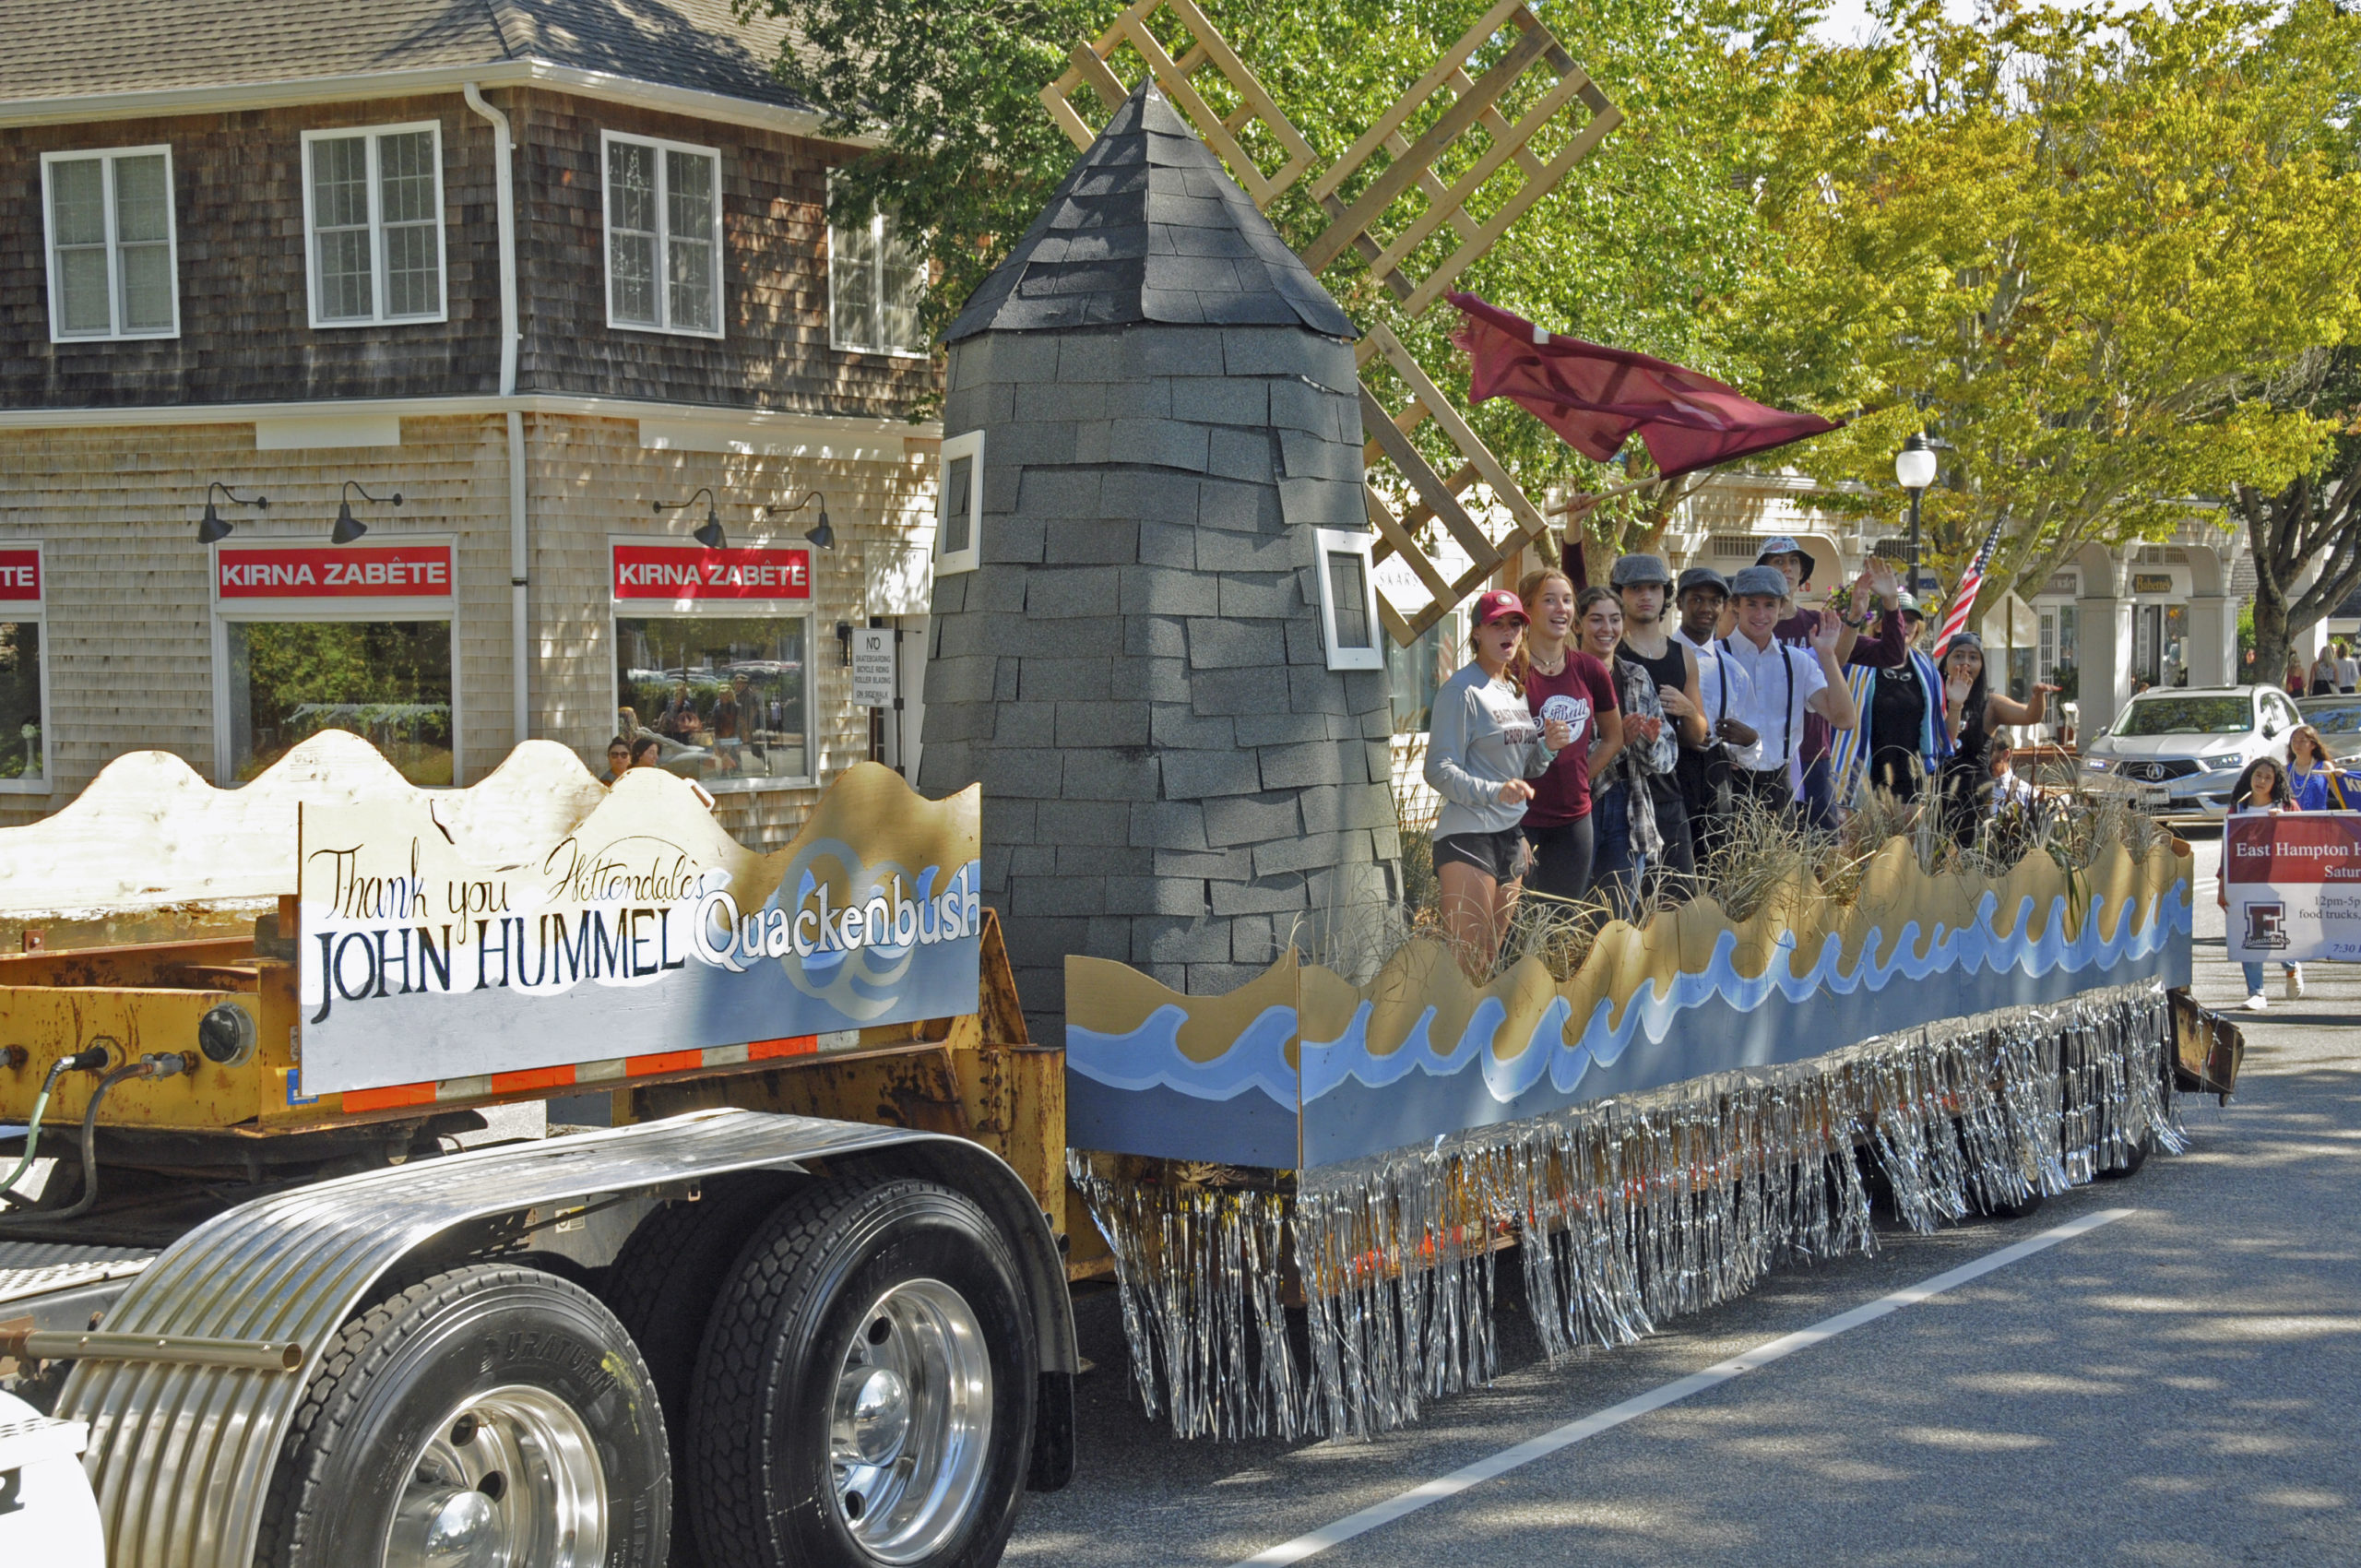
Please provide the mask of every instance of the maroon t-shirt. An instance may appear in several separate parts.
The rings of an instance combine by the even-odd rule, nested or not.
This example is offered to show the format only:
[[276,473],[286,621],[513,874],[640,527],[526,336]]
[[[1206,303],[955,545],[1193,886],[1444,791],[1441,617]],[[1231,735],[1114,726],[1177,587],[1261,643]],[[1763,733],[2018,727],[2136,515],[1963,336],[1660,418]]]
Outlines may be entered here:
[[1524,819],[1525,826],[1556,826],[1586,817],[1592,809],[1587,756],[1598,735],[1595,715],[1618,708],[1613,682],[1605,663],[1596,657],[1570,647],[1564,668],[1554,676],[1529,670],[1525,684],[1529,708],[1541,719],[1563,719],[1572,728],[1573,741],[1558,754],[1547,772],[1534,782],[1535,793]]

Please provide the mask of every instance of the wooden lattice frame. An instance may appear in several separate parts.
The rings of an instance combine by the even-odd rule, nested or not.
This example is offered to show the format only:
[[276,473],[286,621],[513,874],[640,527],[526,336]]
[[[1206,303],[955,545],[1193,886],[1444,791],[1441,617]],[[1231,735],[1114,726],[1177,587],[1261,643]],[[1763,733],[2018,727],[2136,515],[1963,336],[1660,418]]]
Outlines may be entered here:
[[[1622,116],[1522,0],[1501,0],[1309,188],[1331,222],[1300,255],[1316,274],[1352,250],[1394,294],[1408,319],[1430,310],[1453,282],[1619,124]],[[1368,516],[1380,536],[1376,558],[1400,553],[1432,596],[1429,604],[1406,618],[1379,591],[1379,612],[1389,635],[1405,647],[1548,531],[1547,520],[1392,331],[1380,325],[1357,346],[1367,465],[1387,462],[1401,473],[1417,501],[1397,517],[1374,488],[1364,488]],[[1127,43],[1140,55],[1167,96],[1214,148],[1264,209],[1312,168],[1318,156],[1192,0],[1134,0],[1097,41],[1074,48],[1071,68],[1042,92],[1042,101],[1071,139],[1086,150],[1097,135],[1073,106],[1074,95],[1087,85],[1111,113],[1130,92],[1108,62]],[[1462,498],[1480,481],[1507,510],[1514,526],[1496,545],[1476,523]],[[1471,561],[1456,577],[1446,576],[1415,538],[1429,521],[1439,522]],[[1468,215],[1467,202],[1513,161],[1525,183],[1486,220]],[[1527,145],[1544,126],[1578,101],[1589,117],[1547,161]],[[1429,463],[1409,437],[1431,420],[1463,459],[1448,477]],[[1280,169],[1265,173],[1237,139],[1249,123],[1259,121],[1287,155]],[[1557,79],[1513,123],[1498,107],[1526,72],[1553,70]],[[1409,406],[1394,413],[1367,384],[1370,362],[1382,355],[1410,393]],[[1434,171],[1456,140],[1473,131],[1488,139],[1484,151],[1449,185]],[[1447,224],[1460,241],[1426,277],[1411,279],[1403,265]],[[1227,119],[1215,113],[1190,77],[1210,67],[1240,101]],[[1158,9],[1170,10],[1192,42],[1176,59],[1149,29]],[[1426,205],[1385,242],[1371,232],[1413,190]],[[1402,127],[1441,93],[1452,101],[1415,143]],[[1479,76],[1468,73],[1481,53],[1508,28],[1518,36]],[[1386,166],[1347,204],[1340,190],[1382,152]]]
[[[1319,154],[1277,106],[1193,0],[1134,0],[1097,41],[1073,48],[1070,68],[1042,91],[1041,98],[1052,117],[1079,148],[1088,149],[1097,134],[1072,106],[1074,93],[1087,85],[1109,112],[1121,106],[1132,90],[1114,73],[1109,62],[1127,43],[1145,62],[1166,96],[1207,141],[1259,208],[1264,209],[1313,167]],[[1259,122],[1286,155],[1278,169],[1265,172],[1239,140],[1250,124]],[[1192,80],[1200,71],[1213,70],[1238,98],[1240,107],[1226,117],[1216,114]],[[1149,27],[1158,10],[1169,11],[1191,42],[1176,59]]]

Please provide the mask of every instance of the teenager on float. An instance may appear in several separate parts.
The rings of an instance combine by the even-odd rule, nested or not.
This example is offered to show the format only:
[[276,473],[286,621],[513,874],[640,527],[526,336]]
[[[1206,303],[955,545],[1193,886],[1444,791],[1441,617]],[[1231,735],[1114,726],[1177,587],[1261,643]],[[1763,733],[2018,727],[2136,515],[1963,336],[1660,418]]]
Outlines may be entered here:
[[1440,686],[1433,699],[1424,778],[1442,800],[1432,837],[1443,925],[1471,979],[1489,971],[1520,894],[1528,857],[1521,826],[1538,779],[1573,736],[1564,720],[1537,719],[1527,704],[1515,667],[1529,620],[1520,598],[1502,589],[1479,595],[1472,614],[1472,661]]
[[1533,618],[1520,659],[1527,706],[1539,719],[1560,719],[1570,727],[1571,738],[1536,784],[1522,826],[1533,859],[1525,885],[1530,891],[1566,900],[1581,899],[1591,885],[1595,851],[1592,779],[1611,763],[1623,745],[1623,729],[1613,682],[1601,660],[1574,646],[1576,589],[1570,576],[1552,567],[1529,573],[1520,581],[1518,596]]
[[1972,842],[1978,819],[1986,814],[1991,789],[1990,738],[2002,726],[2039,724],[2046,716],[2047,695],[2060,689],[2053,684],[2035,683],[2029,704],[1989,690],[1982,642],[1973,632],[1956,633],[1943,650],[1941,671],[1944,681],[1944,723],[1953,749],[1942,773],[1944,814],[1957,843]]

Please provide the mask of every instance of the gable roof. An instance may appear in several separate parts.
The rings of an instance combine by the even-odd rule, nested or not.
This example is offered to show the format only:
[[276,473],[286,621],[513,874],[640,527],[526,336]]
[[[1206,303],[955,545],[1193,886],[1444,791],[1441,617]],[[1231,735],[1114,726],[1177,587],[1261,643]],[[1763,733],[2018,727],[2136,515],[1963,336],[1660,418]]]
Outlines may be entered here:
[[801,42],[786,21],[766,17],[741,25],[727,0],[0,0],[0,103],[299,83],[406,72],[451,73],[532,63],[737,99],[794,113],[813,108],[777,79],[769,69],[785,42]]
[[1217,160],[1150,81],[1136,89],[1072,170],[1004,262],[976,291],[943,337],[947,344],[990,331],[1026,331],[1144,323],[1300,327],[1341,339],[1358,337],[1355,327]]

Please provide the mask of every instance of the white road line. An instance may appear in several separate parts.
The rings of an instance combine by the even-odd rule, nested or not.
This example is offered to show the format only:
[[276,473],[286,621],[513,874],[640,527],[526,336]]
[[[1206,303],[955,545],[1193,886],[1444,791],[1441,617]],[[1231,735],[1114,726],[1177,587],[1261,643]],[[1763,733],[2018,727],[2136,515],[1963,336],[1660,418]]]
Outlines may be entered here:
[[2130,1208],[2113,1208],[2092,1213],[1831,1318],[1481,1459],[1313,1531],[1245,1559],[1232,1568],[1257,1568],[1295,1563],[1585,1440],[1937,1295],[2134,1213]]

